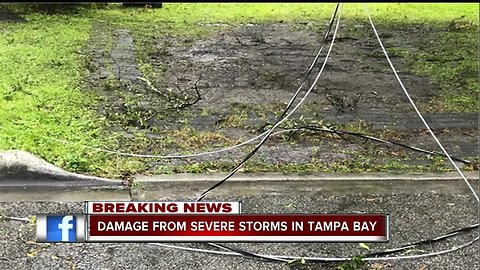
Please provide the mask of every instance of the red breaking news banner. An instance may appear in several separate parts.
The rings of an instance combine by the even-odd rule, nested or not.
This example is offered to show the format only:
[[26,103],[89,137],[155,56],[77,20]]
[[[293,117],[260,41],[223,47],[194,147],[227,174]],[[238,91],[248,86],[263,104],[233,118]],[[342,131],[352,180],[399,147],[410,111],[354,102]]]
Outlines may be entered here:
[[87,241],[118,242],[127,241],[160,242],[203,242],[207,241],[234,242],[385,242],[389,240],[388,223],[388,215],[360,214],[339,215],[335,214],[313,214],[275,215],[271,214],[261,215],[256,214],[220,215],[216,214],[204,215],[193,214],[189,215],[116,215],[88,215],[88,226]]
[[241,211],[241,202],[99,202],[87,201],[85,204],[85,214],[117,214],[122,215],[131,214],[135,215],[144,214],[203,214],[239,214]]

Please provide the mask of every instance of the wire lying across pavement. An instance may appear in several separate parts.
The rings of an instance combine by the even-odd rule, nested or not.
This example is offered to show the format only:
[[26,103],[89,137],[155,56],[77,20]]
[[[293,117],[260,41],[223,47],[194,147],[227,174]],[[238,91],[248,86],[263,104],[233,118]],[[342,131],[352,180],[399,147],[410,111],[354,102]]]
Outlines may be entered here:
[[[366,261],[383,261],[403,259],[411,259],[435,256],[460,250],[471,245],[479,240],[479,235],[470,241],[466,242],[461,245],[452,247],[452,248],[430,253],[415,255],[387,257],[378,257],[381,255],[385,255],[409,249],[414,246],[442,240],[453,236],[465,231],[478,228],[478,223],[432,239],[419,241],[419,242],[380,252],[367,254],[364,259]],[[435,135],[409,95],[397,73],[386,51],[374,25],[367,7],[365,5],[365,10],[367,14],[369,21],[394,74],[411,104],[431,135],[468,186],[472,192],[477,201],[480,202],[477,194],[466,178],[455,163],[452,158]],[[340,14],[339,16],[330,47],[321,70],[310,88],[302,99],[293,110],[271,128],[269,132],[251,153],[245,157],[243,161],[238,164],[226,177],[202,193],[197,199],[197,202],[201,200],[209,193],[219,186],[226,182],[226,180],[238,171],[238,170],[250,157],[254,155],[276,127],[293,113],[302,103],[316,84],[321,74],[329,56],[338,28],[340,18]],[[207,243],[211,246],[218,247],[231,251],[236,254],[268,260],[279,261],[283,261],[291,259],[303,259],[310,262],[337,262],[350,260],[351,258],[333,258],[286,256],[270,255],[259,254],[219,244]],[[176,248],[174,246],[162,244],[163,246]],[[213,252],[206,250],[204,252]]]
[[[209,245],[229,251],[221,251],[208,249],[192,248],[175,245],[159,243],[150,243],[150,245],[159,246],[166,248],[212,254],[233,256],[250,257],[269,261],[286,262],[303,259],[307,263],[331,263],[348,261],[352,259],[351,257],[309,257],[286,255],[280,255],[264,254],[249,252],[244,250],[226,246],[222,244],[211,244]],[[414,255],[406,255],[387,257],[374,257],[373,253],[364,255],[365,257],[361,260],[368,261],[388,261],[406,259],[416,259],[441,255],[460,250],[473,244],[480,239],[478,236],[472,240],[465,243],[451,248],[430,253]],[[411,245],[404,249],[394,251],[396,252],[407,249],[413,246]],[[428,244],[428,240],[426,240]]]

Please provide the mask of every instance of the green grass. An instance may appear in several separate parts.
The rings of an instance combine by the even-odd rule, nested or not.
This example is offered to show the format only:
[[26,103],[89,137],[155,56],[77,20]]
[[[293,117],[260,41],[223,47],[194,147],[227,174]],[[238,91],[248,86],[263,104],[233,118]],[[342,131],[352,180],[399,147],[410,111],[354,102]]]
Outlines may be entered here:
[[[322,31],[326,20],[330,17],[334,4],[167,4],[158,10],[124,9],[112,4],[108,9],[81,9],[78,14],[62,15],[44,15],[33,13],[25,15],[30,22],[23,24],[0,23],[0,150],[19,149],[30,151],[68,170],[118,177],[146,170],[141,161],[109,156],[82,148],[81,144],[92,146],[111,146],[116,139],[107,137],[102,130],[104,122],[96,116],[97,100],[93,93],[81,87],[81,80],[87,69],[82,64],[82,56],[79,52],[88,40],[91,25],[101,20],[113,27],[130,28],[137,42],[139,63],[145,71],[152,69],[147,60],[148,55],[158,53],[155,42],[159,36],[181,37],[191,42],[228,27],[233,27],[239,24],[273,22],[314,22],[311,27],[314,31]],[[399,48],[397,52],[405,57],[411,70],[418,74],[429,76],[441,85],[442,93],[438,106],[447,111],[478,111],[478,50],[478,4],[368,4],[369,8],[379,30],[390,27],[408,27],[412,25],[425,25],[446,30],[431,38],[434,42],[414,51]],[[319,166],[285,165],[291,168],[252,165],[251,169],[298,171],[325,169],[336,170]],[[362,4],[345,4],[344,17],[366,22]],[[474,25],[469,28],[446,31],[452,20],[462,17]],[[177,169],[187,171],[204,171],[204,165],[196,165],[191,168]],[[53,141],[49,137],[75,142],[74,146]],[[337,164],[340,171],[348,169],[352,164]],[[446,60],[464,56],[464,60],[452,62]],[[151,78],[158,75],[155,71],[149,70]],[[443,61],[427,61],[431,58]],[[205,26],[208,24],[220,24],[215,26]],[[367,169],[380,169],[373,167]]]
[[[398,3],[392,4],[383,3],[381,4],[368,4],[367,6],[371,14],[372,18],[375,22],[379,20],[379,23],[413,24],[424,23],[434,25],[437,23],[449,23],[454,19],[463,16],[467,19],[478,23],[478,4],[473,3],[453,4],[446,4],[438,3],[434,4],[426,3],[415,4],[405,3]],[[365,20],[365,16],[364,6],[361,4],[345,5],[345,16],[350,17],[361,18]]]
[[[330,17],[334,4],[275,4],[271,3],[259,4],[212,4],[208,3],[188,4],[174,4],[166,3],[162,9],[152,10],[128,9],[126,13],[124,9],[111,9],[101,10],[97,12],[107,20],[111,18],[120,19],[124,22],[137,23],[157,23],[157,26],[163,24],[165,28],[181,27],[190,28],[190,24],[203,23],[207,24],[218,23],[256,23],[281,21],[288,22],[323,21]],[[374,19],[384,22],[392,22],[405,24],[412,23],[429,23],[448,22],[463,15],[470,20],[478,22],[478,4],[403,4],[371,4],[367,5]],[[343,15],[349,18],[361,18],[365,21],[364,4],[345,4]]]
[[102,155],[89,153],[82,148],[50,140],[48,137],[96,146],[101,121],[95,118],[95,97],[88,92],[80,90],[79,83],[83,73],[80,63],[79,52],[89,36],[90,20],[86,18],[61,16],[45,16],[33,14],[28,16],[29,24],[0,24],[0,131],[0,149],[20,149],[33,152],[62,167],[75,171],[96,173],[104,158]]
[[423,44],[418,51],[412,51],[400,48],[394,48],[393,54],[402,56],[413,73],[431,78],[433,82],[440,86],[439,93],[439,97],[427,109],[430,111],[453,112],[478,112],[479,104],[478,96],[479,92],[478,71],[478,27],[470,27],[472,28],[447,31],[433,34],[434,36]]

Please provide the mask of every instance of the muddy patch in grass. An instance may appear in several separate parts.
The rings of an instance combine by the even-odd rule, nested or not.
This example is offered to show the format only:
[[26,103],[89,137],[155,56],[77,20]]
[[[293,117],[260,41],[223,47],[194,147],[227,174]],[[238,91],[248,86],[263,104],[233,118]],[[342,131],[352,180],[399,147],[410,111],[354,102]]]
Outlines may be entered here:
[[[269,23],[217,28],[209,37],[198,40],[155,33],[155,49],[140,53],[144,44],[138,44],[130,30],[99,26],[94,32],[88,49],[91,56],[90,82],[104,100],[100,113],[107,118],[109,131],[123,131],[118,150],[151,154],[192,153],[211,150],[238,143],[259,134],[258,129],[268,123],[273,123],[301,83],[314,57],[323,36],[309,25],[299,24]],[[417,134],[424,129],[401,90],[369,28],[364,24],[348,20],[342,25],[331,55],[321,78],[301,108],[286,122],[285,127],[303,124],[329,125],[401,140],[405,143],[436,149],[425,137],[425,143],[419,142]],[[265,146],[252,161],[257,167],[251,169],[287,168],[278,165],[308,164],[307,169],[317,166],[317,170],[353,170],[360,163],[375,163],[378,153],[370,143],[342,139],[328,134],[303,136],[299,134],[287,140],[285,135],[279,135]],[[462,157],[478,157],[478,131],[478,119],[474,113],[456,114],[426,114],[441,139],[446,138],[454,153]],[[165,172],[165,166],[175,165],[179,171],[188,171],[202,162],[213,170],[225,170],[238,161],[252,148],[248,147],[217,155],[177,160],[147,160],[150,172]],[[426,110],[438,96],[438,86],[426,78],[409,73],[401,59],[393,57],[393,61],[406,87],[421,108]],[[415,161],[409,162],[409,154],[394,155],[399,149],[386,146],[380,162],[420,164],[431,163],[431,158],[416,154],[410,157]],[[386,46],[401,46],[401,40],[405,40],[407,33],[393,30],[381,33]],[[313,74],[306,81],[310,86],[321,66],[321,62],[315,66]],[[414,48],[415,44],[410,41],[404,47]],[[380,165],[366,170],[383,170]],[[324,46],[321,59],[325,56],[328,46]]]

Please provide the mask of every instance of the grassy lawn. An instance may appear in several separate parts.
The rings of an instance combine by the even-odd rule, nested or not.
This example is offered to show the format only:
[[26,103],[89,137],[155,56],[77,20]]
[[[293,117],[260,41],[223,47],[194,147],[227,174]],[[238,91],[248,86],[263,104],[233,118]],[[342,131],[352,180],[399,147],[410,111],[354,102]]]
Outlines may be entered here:
[[[333,4],[164,4],[164,8],[156,10],[121,8],[117,5],[111,5],[105,9],[84,9],[75,14],[53,15],[30,13],[24,15],[28,23],[0,23],[0,150],[19,149],[30,151],[68,170],[112,177],[118,177],[143,170],[142,164],[137,160],[109,156],[83,148],[79,145],[100,146],[115,146],[115,140],[106,136],[102,130],[105,121],[96,117],[97,97],[83,86],[81,80],[85,73],[84,59],[80,52],[87,42],[91,25],[100,19],[114,27],[130,28],[140,47],[138,57],[143,71],[149,71],[146,56],[156,52],[153,43],[157,35],[175,35],[195,39],[209,35],[212,28],[203,27],[202,24],[220,24],[220,28],[242,23],[283,22],[296,22],[317,21],[318,32],[332,13]],[[464,112],[478,112],[478,4],[371,4],[369,9],[378,28],[423,25],[445,29],[429,43],[415,51],[395,47],[392,52],[405,58],[412,72],[430,77],[442,87],[440,98],[435,111]],[[364,21],[363,5],[346,4],[343,16]],[[193,168],[184,168],[179,171],[205,171],[207,166],[200,164]],[[267,168],[269,170],[299,171],[303,168]],[[72,145],[50,139],[55,138],[77,143]],[[341,163],[336,170],[342,171]],[[225,170],[222,164],[219,169]]]
[[88,39],[91,20],[77,16],[73,17],[61,16],[46,16],[33,14],[26,17],[31,21],[26,24],[0,24],[0,145],[0,149],[20,149],[33,152],[60,166],[71,170],[96,173],[98,161],[104,159],[101,155],[86,152],[81,148],[54,142],[46,137],[51,137],[80,142],[95,146],[98,142],[97,138],[101,122],[95,118],[95,98],[91,93],[80,90],[79,82],[83,73],[78,52]]

